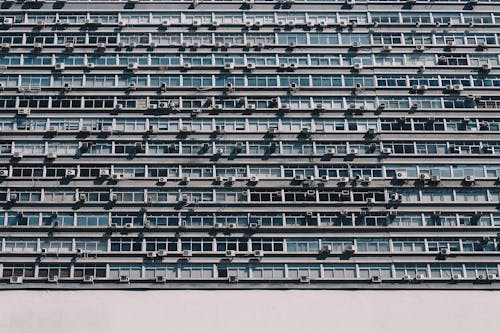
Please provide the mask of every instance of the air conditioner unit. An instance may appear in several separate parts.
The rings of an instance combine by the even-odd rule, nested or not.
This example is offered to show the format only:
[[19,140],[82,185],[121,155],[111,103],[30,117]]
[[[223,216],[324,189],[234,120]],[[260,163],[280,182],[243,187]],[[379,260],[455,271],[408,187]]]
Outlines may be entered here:
[[166,28],[170,26],[171,25],[169,20],[164,20],[161,22],[161,26],[164,28]]
[[497,275],[492,273],[488,274],[487,275],[487,279],[490,280],[495,280],[497,279]]
[[[354,103],[350,103],[348,106],[348,110],[349,112],[360,111],[364,111],[365,107],[364,105],[359,105],[359,106]],[[357,84],[356,90],[357,89],[359,88]]]
[[383,148],[381,152],[383,153],[381,154],[387,154],[385,155],[391,154],[393,153],[392,148]]
[[18,199],[18,194],[14,193],[11,193],[9,197],[9,201],[12,202],[16,202]]
[[9,280],[9,283],[12,284],[22,284],[23,282],[23,277],[17,276],[11,276]]
[[349,244],[344,247],[344,252],[347,253],[355,253],[356,251],[356,246],[353,244]]
[[251,176],[249,179],[249,181],[253,183],[257,183],[259,180],[260,179],[256,176]]
[[94,69],[95,68],[95,64],[93,63],[87,63],[86,66],[87,69]]
[[253,252],[253,256],[256,257],[263,257],[264,255],[264,251],[260,250],[254,250]]
[[439,183],[441,181],[440,176],[436,175],[432,175],[434,176],[431,176],[430,181],[431,182],[435,183]]
[[56,275],[49,275],[47,279],[48,282],[54,283],[58,283],[59,281],[59,277]]
[[370,280],[371,280],[372,283],[382,283],[382,280],[380,276],[374,275],[376,276],[371,276]]
[[470,175],[464,177],[464,182],[468,183],[472,183],[475,182],[475,177]]
[[323,175],[320,177],[322,182],[323,180],[324,182],[329,181],[330,177],[327,175]]
[[157,252],[157,256],[163,257],[168,255],[168,254],[167,250],[158,250]]
[[307,197],[315,197],[316,195],[316,191],[314,190],[307,190],[305,194],[306,194]]
[[228,250],[225,252],[225,256],[228,257],[235,257],[236,255],[236,251],[232,250]]
[[187,194],[181,194],[179,198],[179,202],[183,202],[184,203],[188,202],[189,198]]
[[183,176],[182,179],[183,184],[184,183],[188,183],[190,181],[190,177],[188,176]]
[[488,72],[492,70],[492,65],[490,64],[483,64],[480,69],[483,72]]
[[347,152],[349,156],[350,155],[357,155],[359,153],[359,149],[357,148],[349,148]]
[[111,179],[115,181],[116,181],[120,180],[122,176],[120,175],[122,174],[112,173],[111,175]]
[[55,159],[57,158],[57,154],[54,152],[49,152],[48,154],[47,152],[46,158],[49,159]]
[[341,177],[339,181],[341,183],[349,183],[350,180],[349,177]]
[[349,24],[346,20],[340,20],[339,22],[339,26],[343,28],[347,27]]
[[93,19],[85,19],[85,24],[88,25],[96,25],[101,23],[97,20]]
[[269,129],[268,127],[267,133],[273,135],[277,133],[278,131],[278,129],[274,127],[270,127]]
[[393,192],[389,194],[389,200],[392,201],[401,201],[401,195],[397,193]]
[[167,183],[168,179],[167,177],[161,177],[160,179],[159,177],[158,183],[163,184]]
[[144,147],[143,143],[139,142],[136,142],[134,146],[136,152],[142,152],[144,151]]
[[363,65],[361,63],[358,63],[354,64],[353,68],[354,70],[359,71],[363,69]]
[[234,183],[236,180],[237,179],[233,176],[229,176],[227,180],[229,183]]
[[68,177],[75,177],[76,175],[76,170],[74,169],[66,169],[65,172],[65,176]]
[[106,44],[104,43],[98,43],[97,45],[97,49],[102,51],[103,50],[107,49],[106,48]]
[[318,22],[318,25],[323,28],[327,27],[328,25],[328,23],[324,20],[322,20]]
[[408,179],[408,175],[407,172],[401,171],[397,172],[396,171],[395,178],[398,180],[406,180]]
[[407,274],[405,274],[402,279],[402,280],[407,281],[411,281],[412,279],[411,275]]
[[332,246],[330,245],[323,245],[320,250],[320,253],[326,254],[330,254],[332,251]]
[[12,153],[12,157],[15,159],[21,159],[23,156],[23,154],[21,153],[22,152],[16,151]]
[[224,69],[227,70],[233,70],[234,68],[234,63],[227,63],[225,64],[224,65]]
[[149,251],[146,253],[146,257],[152,259],[157,257],[157,253],[153,251]]
[[372,181],[372,177],[370,176],[364,176],[363,179],[364,182],[367,183],[371,182]]
[[388,52],[392,50],[392,46],[390,45],[384,45],[383,47],[383,51],[386,52]]
[[119,282],[122,283],[129,283],[130,281],[129,276],[124,275],[120,275],[119,278]]
[[225,90],[229,92],[233,92],[234,91],[234,87],[232,83],[226,83],[225,88]]
[[20,108],[17,110],[17,114],[21,116],[25,116],[30,114],[30,109],[28,108]]
[[431,176],[430,174],[426,173],[420,173],[419,175],[419,179],[423,181],[426,180],[430,180]]
[[454,275],[453,273],[451,279],[456,281],[457,280],[461,280],[462,278],[461,274],[459,274],[455,273]]
[[310,279],[309,277],[305,275],[301,275],[299,278],[299,282],[302,283],[310,283]]
[[83,281],[85,283],[94,283],[94,277],[92,276],[84,276]]
[[99,177],[108,177],[110,176],[110,172],[109,169],[100,169],[99,172]]
[[85,202],[87,200],[87,196],[84,194],[79,194],[78,199],[79,202]]
[[191,257],[192,255],[192,251],[190,250],[183,250],[182,252],[182,256],[185,257]]
[[259,226],[259,224],[254,222],[250,222],[252,223],[248,223],[250,224],[248,225],[250,229],[257,229]]
[[304,180],[304,176],[302,175],[296,175],[295,177],[294,175],[294,180],[297,181],[302,181]]
[[63,63],[56,63],[55,66],[55,70],[56,70],[60,71],[65,69],[65,64]]
[[160,276],[155,276],[155,282],[158,283],[165,283],[166,281],[166,277],[162,275],[158,275]]
[[439,250],[439,254],[442,256],[446,256],[450,255],[450,249],[448,248],[442,248]]
[[245,3],[246,8],[253,8],[255,2],[253,1],[255,0],[244,0],[244,5]]
[[9,170],[7,169],[0,169],[0,177],[8,177],[9,175]]
[[127,65],[127,69],[130,70],[137,70],[139,66],[138,63],[130,63]]
[[453,145],[454,144],[450,144],[449,149],[449,151],[453,153],[457,153],[460,154],[461,152],[461,147]]
[[483,149],[485,153],[489,154],[493,154],[494,152],[494,147],[488,146],[483,146]]
[[326,155],[330,156],[335,155],[337,151],[336,150],[335,148],[328,148],[327,150],[326,148],[325,155]]
[[415,279],[415,280],[420,281],[425,280],[425,278],[426,278],[424,274],[416,274]]
[[13,18],[9,17],[5,17],[4,19],[3,17],[3,25],[8,26],[12,26],[14,22]]

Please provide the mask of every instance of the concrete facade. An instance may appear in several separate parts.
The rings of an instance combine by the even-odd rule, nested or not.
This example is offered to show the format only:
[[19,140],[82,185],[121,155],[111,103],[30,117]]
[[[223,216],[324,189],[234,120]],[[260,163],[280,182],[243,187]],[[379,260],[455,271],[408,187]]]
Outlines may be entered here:
[[333,291],[329,290],[315,291],[278,291],[274,290],[220,291],[142,291],[138,292],[116,291],[2,291],[0,330],[4,332],[21,333],[70,332],[135,332],[144,330],[192,332],[225,332],[237,328],[238,332],[307,332],[311,331],[332,332],[359,332],[388,333],[397,332],[418,333],[423,331],[467,333],[473,331],[495,330],[500,299],[497,292],[483,291],[399,291],[385,292],[365,290],[361,291]]
[[0,22],[0,164],[0,288],[183,288],[261,288],[498,289],[499,257],[500,128],[498,86],[500,6],[495,2],[343,1],[26,1],[1,1]]

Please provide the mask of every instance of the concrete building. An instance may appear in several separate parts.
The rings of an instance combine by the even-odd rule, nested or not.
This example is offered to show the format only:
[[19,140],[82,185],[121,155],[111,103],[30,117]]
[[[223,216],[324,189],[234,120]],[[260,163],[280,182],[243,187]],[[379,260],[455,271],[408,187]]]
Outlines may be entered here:
[[321,1],[307,0],[253,1],[87,1],[3,0],[0,13],[0,165],[0,288],[498,288],[499,267],[500,185],[499,46],[500,4],[487,1]]

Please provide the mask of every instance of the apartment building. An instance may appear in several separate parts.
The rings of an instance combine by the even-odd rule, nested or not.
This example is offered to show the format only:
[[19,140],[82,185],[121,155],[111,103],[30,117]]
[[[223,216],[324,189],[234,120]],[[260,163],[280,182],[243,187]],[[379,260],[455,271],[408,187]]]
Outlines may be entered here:
[[492,1],[376,1],[344,0],[145,1],[0,0],[0,203],[0,288],[498,288],[500,260],[500,115],[500,58],[500,4]]

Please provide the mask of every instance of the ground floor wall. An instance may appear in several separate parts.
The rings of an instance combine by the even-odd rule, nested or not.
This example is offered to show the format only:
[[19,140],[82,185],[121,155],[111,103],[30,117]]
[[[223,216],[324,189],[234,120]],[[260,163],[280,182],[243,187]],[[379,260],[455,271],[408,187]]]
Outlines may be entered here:
[[500,291],[334,291],[330,290],[300,291],[289,290],[193,291],[168,291],[0,291],[0,333],[26,333],[133,332],[180,332],[235,332],[239,333],[274,332],[367,332],[402,332],[407,333],[420,332],[448,332],[499,331],[498,317],[500,306]]

